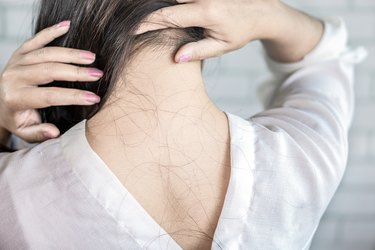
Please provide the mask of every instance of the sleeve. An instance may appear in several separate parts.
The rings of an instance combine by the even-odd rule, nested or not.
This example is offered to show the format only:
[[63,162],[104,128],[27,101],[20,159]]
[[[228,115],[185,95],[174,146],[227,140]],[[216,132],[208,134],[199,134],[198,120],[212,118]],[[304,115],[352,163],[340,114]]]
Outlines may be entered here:
[[265,106],[265,110],[249,119],[255,135],[254,147],[255,153],[255,178],[252,216],[258,227],[252,233],[258,236],[252,239],[260,244],[268,243],[263,249],[307,249],[322,216],[335,192],[342,178],[346,165],[348,153],[347,134],[352,118],[354,104],[353,91],[353,71],[354,65],[364,59],[366,52],[363,48],[351,49],[347,46],[347,33],[345,25],[341,18],[332,18],[324,21],[324,34],[317,47],[300,62],[290,64],[278,63],[267,57],[266,61],[273,78],[262,87],[260,92]]

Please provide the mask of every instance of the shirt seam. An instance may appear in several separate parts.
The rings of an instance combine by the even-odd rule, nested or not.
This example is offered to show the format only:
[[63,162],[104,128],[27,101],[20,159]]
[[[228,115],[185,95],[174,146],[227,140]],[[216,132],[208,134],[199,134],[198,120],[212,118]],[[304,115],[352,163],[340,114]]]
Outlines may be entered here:
[[115,223],[118,227],[123,228],[126,230],[126,231],[130,236],[138,245],[141,249],[142,247],[142,246],[138,241],[135,236],[131,233],[128,227],[123,224],[119,223],[116,219],[111,212],[109,212],[107,208],[95,197],[85,183],[77,172],[71,166],[71,164],[66,156],[65,152],[64,147],[61,140],[59,140],[59,144],[60,148],[62,151],[64,160],[67,162],[71,170],[83,186],[93,199],[99,204]]

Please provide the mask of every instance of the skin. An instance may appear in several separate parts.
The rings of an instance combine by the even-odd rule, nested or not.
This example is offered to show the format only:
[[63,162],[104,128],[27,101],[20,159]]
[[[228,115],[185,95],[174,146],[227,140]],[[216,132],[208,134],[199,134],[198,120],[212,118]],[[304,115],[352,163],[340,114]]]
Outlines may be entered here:
[[[212,242],[208,237],[213,237],[222,208],[230,176],[230,140],[227,116],[210,100],[205,90],[200,59],[236,49],[251,41],[261,39],[267,51],[272,58],[285,62],[299,61],[316,46],[322,36],[323,26],[321,22],[276,1],[249,1],[199,0],[161,10],[151,15],[139,29],[138,33],[167,27],[199,25],[208,28],[209,37],[205,41],[184,45],[175,55],[168,49],[147,49],[137,56],[129,66],[129,74],[124,73],[126,84],[119,82],[113,97],[95,117],[88,121],[86,135],[91,146],[134,197],[159,225],[184,249],[210,249]],[[189,62],[181,63],[179,55],[191,54]],[[205,236],[193,232],[205,232]]]
[[42,124],[36,109],[52,106],[69,105],[92,105],[100,101],[99,97],[90,92],[72,89],[56,88],[38,88],[38,85],[43,85],[51,82],[55,80],[72,81],[95,81],[99,80],[101,71],[96,69],[72,66],[71,63],[86,65],[93,63],[95,59],[95,54],[87,51],[72,49],[52,47],[45,48],[46,45],[58,37],[68,33],[70,22],[66,21],[46,29],[27,41],[18,49],[14,53],[0,76],[0,145],[5,145],[10,134],[12,133],[29,142],[40,142],[48,139],[57,137],[60,133],[56,126],[52,124]]
[[148,31],[162,29],[170,27],[184,27],[197,26],[205,28],[206,32],[206,39],[185,45],[181,47],[174,57],[176,62],[182,62],[200,60],[220,55],[241,48],[248,43],[255,40],[260,40],[264,45],[269,55],[274,59],[281,62],[293,62],[301,60],[306,54],[312,50],[319,41],[323,30],[323,26],[322,22],[297,10],[292,8],[278,0],[234,0],[229,2],[226,0],[177,0],[182,4],[175,6],[169,7],[156,11],[147,18],[138,29],[137,35]]
[[[273,58],[281,62],[289,62],[298,61],[314,47],[324,27],[321,22],[284,4],[277,0],[251,1],[233,0],[230,5],[224,0],[197,0],[179,1],[185,4],[162,9],[150,15],[139,28],[138,34],[151,30],[180,26],[178,27],[200,26],[206,29],[207,38],[201,41],[183,46],[174,56],[175,62],[185,62],[204,59],[226,53],[242,47],[252,40],[261,40],[268,54]],[[37,88],[38,85],[58,80],[96,81],[100,77],[93,77],[89,75],[87,69],[67,66],[71,63],[90,64],[95,60],[95,55],[91,53],[93,59],[82,58],[82,52],[91,52],[60,48],[43,48],[46,44],[69,31],[69,25],[62,25],[58,24],[41,32],[27,41],[14,53],[5,69],[0,76],[0,147],[5,145],[11,133],[29,142],[41,142],[48,139],[58,137],[60,133],[54,124],[41,124],[35,109],[56,105],[91,105],[101,100],[94,94],[78,90],[66,89],[45,89]]]
[[[300,60],[316,46],[322,36],[323,28],[322,22],[275,0],[188,0],[179,5],[157,11],[148,17],[139,28],[138,33],[171,27],[178,27],[200,26],[206,29],[207,38],[202,41],[185,45],[175,55],[168,49],[146,49],[133,59],[129,66],[128,74],[124,72],[125,83],[119,82],[114,93],[102,110],[87,123],[86,136],[92,148],[103,160],[109,168],[142,206],[175,240],[184,249],[210,249],[212,241],[206,238],[190,237],[194,231],[204,232],[206,236],[213,237],[222,208],[230,176],[230,140],[227,116],[210,100],[205,90],[200,60],[235,50],[254,40],[261,40],[267,52],[272,58],[281,62],[295,62]],[[11,95],[17,92],[9,88],[5,88],[6,94]],[[13,99],[14,106],[22,106],[25,100],[17,102]],[[0,105],[10,105],[2,100]],[[12,119],[2,117],[0,120]],[[31,105],[28,109],[37,108]],[[3,79],[0,86],[4,85]]]
[[229,132],[227,117],[209,98],[205,90],[199,61],[183,64],[174,63],[171,51],[146,50],[132,62],[125,84],[119,83],[114,95],[101,111],[88,121],[86,135],[91,146],[127,189],[150,215],[160,225],[185,249],[207,249],[212,242],[202,239],[198,242],[189,237],[193,232],[204,232],[209,235],[213,235],[222,206],[230,175]]

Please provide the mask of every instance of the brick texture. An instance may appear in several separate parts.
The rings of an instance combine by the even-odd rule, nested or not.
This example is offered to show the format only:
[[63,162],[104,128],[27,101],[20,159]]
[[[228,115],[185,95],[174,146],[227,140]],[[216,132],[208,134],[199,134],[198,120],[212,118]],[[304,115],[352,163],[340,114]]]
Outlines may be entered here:
[[[357,68],[356,87],[357,106],[352,128],[349,135],[350,141],[350,154],[347,171],[338,190],[321,222],[311,247],[314,250],[375,250],[375,85],[372,81],[375,77],[375,0],[285,0],[290,4],[312,14],[327,16],[332,15],[339,15],[344,17],[347,23],[350,34],[350,42],[352,46],[364,45],[370,53],[368,59]],[[212,59],[207,62],[205,71],[207,90],[214,101],[224,110],[245,117],[249,116],[261,110],[260,104],[255,97],[256,88],[261,80],[267,73],[261,54],[259,43],[253,43],[238,51],[228,54],[219,59]],[[13,52],[24,39],[31,34],[32,0],[0,0],[0,72]]]

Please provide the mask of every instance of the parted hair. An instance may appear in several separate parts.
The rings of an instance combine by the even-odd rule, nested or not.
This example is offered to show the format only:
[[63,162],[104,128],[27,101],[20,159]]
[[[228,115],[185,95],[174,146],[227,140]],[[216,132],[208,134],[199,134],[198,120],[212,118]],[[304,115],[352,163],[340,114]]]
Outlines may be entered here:
[[87,50],[96,53],[96,61],[90,66],[98,68],[104,71],[104,76],[97,83],[79,82],[63,82],[55,81],[45,86],[52,86],[83,89],[96,93],[103,100],[98,104],[91,106],[61,106],[45,108],[40,110],[42,121],[55,124],[63,133],[82,120],[89,119],[99,111],[113,91],[115,85],[122,76],[126,85],[126,78],[123,73],[130,61],[139,50],[147,46],[152,46],[156,49],[162,46],[170,46],[174,51],[183,44],[203,39],[203,29],[196,27],[179,29],[171,35],[165,35],[166,30],[152,31],[139,35],[134,35],[134,33],[144,19],[155,10],[177,4],[176,0],[41,0],[39,3],[34,32],[37,33],[43,29],[65,20],[71,20],[70,32],[47,45]]

